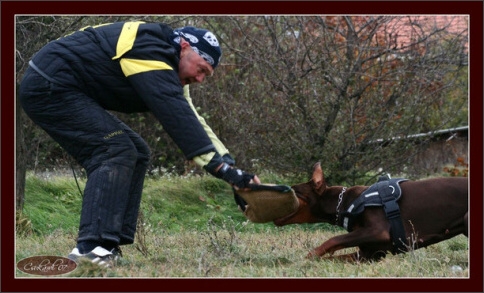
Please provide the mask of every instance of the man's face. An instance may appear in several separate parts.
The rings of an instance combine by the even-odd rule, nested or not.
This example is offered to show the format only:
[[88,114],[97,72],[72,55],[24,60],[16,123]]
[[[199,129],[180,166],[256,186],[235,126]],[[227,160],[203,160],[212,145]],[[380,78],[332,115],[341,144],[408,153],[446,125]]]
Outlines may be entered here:
[[182,51],[179,64],[179,78],[183,86],[184,85],[194,83],[201,83],[206,76],[211,76],[213,73],[213,69],[209,63],[208,63],[189,46],[183,47],[182,45]]

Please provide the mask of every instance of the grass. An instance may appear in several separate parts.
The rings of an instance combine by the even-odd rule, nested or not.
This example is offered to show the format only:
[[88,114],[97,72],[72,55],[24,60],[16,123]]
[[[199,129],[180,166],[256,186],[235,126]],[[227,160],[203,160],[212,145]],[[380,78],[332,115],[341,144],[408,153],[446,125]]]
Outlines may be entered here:
[[[247,221],[234,202],[230,187],[225,183],[209,176],[199,177],[186,177],[166,176],[162,178],[150,178],[146,180],[135,244],[123,247],[123,258],[115,268],[103,269],[87,264],[78,265],[77,269],[61,278],[234,278],[456,278],[469,278],[468,239],[462,235],[423,249],[419,249],[402,255],[389,255],[381,262],[352,264],[328,259],[312,260],[304,258],[309,251],[331,237],[346,232],[340,228],[322,224],[276,227],[272,224],[255,224]],[[65,256],[75,246],[81,198],[74,179],[69,177],[58,177],[47,180],[29,174],[27,178],[25,209],[17,219],[16,260],[38,255],[54,255]],[[29,275],[17,270],[15,275],[20,278],[47,278],[43,276]],[[80,180],[81,189],[86,184]],[[354,251],[348,248],[345,253]],[[279,180],[271,177],[272,182]]]

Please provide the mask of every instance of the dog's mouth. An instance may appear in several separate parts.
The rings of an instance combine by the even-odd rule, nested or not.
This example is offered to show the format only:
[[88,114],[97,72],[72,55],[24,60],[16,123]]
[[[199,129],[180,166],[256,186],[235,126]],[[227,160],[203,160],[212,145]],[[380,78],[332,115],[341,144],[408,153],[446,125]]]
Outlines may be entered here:
[[282,226],[286,225],[286,222],[295,215],[298,211],[296,209],[296,211],[286,216],[273,220],[273,223],[277,226]]
[[297,214],[298,214],[301,209],[302,206],[307,205],[307,202],[296,192],[297,199],[299,203],[298,208],[293,212],[287,215],[273,220],[273,223],[277,226],[283,226],[289,224],[291,224],[290,220]]

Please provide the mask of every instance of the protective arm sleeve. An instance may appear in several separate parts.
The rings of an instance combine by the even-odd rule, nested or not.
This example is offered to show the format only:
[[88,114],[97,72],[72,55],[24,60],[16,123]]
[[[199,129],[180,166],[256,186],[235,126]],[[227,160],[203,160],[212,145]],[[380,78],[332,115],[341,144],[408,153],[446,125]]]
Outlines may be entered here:
[[240,188],[244,188],[248,186],[250,182],[254,177],[254,175],[232,167],[236,163],[231,157],[228,150],[218,138],[212,130],[206,123],[204,118],[199,115],[193,105],[189,92],[189,87],[187,84],[184,88],[184,95],[188,103],[203,127],[216,149],[216,151],[196,156],[192,159],[200,166],[201,166],[212,175],[225,181],[232,185]]
[[225,154],[229,153],[229,151],[228,150],[216,135],[211,128],[206,122],[204,118],[198,114],[198,113],[192,102],[192,100],[190,96],[189,85],[185,85],[183,89],[184,91],[184,95],[186,99],[193,111],[205,130],[219,154],[223,156]]
[[230,166],[235,163],[229,154],[229,150],[224,145],[206,122],[204,118],[198,114],[198,113],[192,102],[192,100],[190,96],[189,85],[185,85],[183,89],[184,91],[184,95],[188,103],[211,140],[217,151],[222,157],[221,159],[217,156],[215,152],[212,152],[198,156],[194,157],[193,159],[198,166],[204,167],[211,163],[214,165],[219,166],[219,164],[223,162],[228,162]]

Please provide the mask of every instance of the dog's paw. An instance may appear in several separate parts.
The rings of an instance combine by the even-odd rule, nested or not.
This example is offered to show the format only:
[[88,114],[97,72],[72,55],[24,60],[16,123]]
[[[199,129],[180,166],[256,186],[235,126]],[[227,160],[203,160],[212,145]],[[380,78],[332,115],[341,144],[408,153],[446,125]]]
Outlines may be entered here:
[[320,258],[320,254],[319,256],[315,250],[313,250],[311,251],[307,254],[306,259],[308,259],[312,260]]

